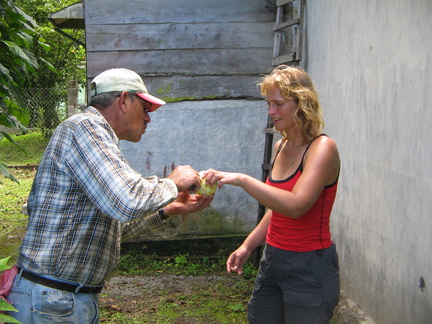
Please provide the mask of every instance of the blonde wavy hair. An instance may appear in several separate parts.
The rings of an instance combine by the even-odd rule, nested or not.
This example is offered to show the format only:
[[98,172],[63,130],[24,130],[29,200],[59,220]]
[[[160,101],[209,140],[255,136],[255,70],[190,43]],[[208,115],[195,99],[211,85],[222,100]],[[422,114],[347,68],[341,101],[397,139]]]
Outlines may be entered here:
[[[297,109],[294,114],[294,121],[302,130],[302,135],[307,142],[311,142],[316,137],[321,134],[325,124],[321,106],[318,99],[318,94],[314,86],[310,77],[302,68],[285,65],[280,65],[273,69],[271,73],[263,78],[258,84],[262,95],[265,96],[269,87],[279,87],[282,97],[291,100],[295,100],[297,104]],[[282,130],[281,135],[287,139],[287,134]]]

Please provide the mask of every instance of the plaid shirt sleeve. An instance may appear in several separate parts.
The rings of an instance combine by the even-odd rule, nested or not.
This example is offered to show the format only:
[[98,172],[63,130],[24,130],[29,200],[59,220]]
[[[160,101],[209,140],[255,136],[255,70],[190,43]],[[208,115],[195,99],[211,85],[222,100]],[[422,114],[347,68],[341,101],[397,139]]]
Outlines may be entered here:
[[152,232],[156,230],[160,230],[163,229],[163,225],[164,223],[159,216],[158,212],[157,212],[141,220],[134,222],[130,223],[126,223],[123,228],[122,237],[122,242],[130,242],[139,237]]
[[140,174],[132,169],[126,161],[118,146],[118,141],[111,128],[106,129],[107,123],[100,123],[98,119],[87,119],[79,124],[72,138],[68,154],[60,156],[59,159],[65,158],[63,162],[66,169],[80,185],[86,195],[101,212],[123,223],[134,221],[138,218],[149,214],[168,204],[176,198],[178,192],[174,182],[168,179],[163,179],[153,176],[145,178]]

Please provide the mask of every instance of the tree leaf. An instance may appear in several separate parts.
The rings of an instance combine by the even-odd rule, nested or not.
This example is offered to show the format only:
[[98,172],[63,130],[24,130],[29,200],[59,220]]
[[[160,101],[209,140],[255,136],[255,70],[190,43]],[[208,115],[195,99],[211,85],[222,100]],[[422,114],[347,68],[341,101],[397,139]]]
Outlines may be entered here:
[[0,323],[17,323],[22,324],[21,322],[9,316],[4,314],[0,314],[0,321],[1,321]]
[[5,311],[15,311],[15,312],[17,311],[16,308],[15,308],[7,302],[2,299],[0,299],[0,310]]
[[19,181],[12,175],[7,167],[4,163],[0,162],[0,175],[1,173],[4,177],[8,178],[13,181],[19,184]]
[[0,321],[3,323],[17,323],[22,324],[21,322],[9,316],[4,314],[0,314]]
[[7,257],[2,259],[0,259],[0,271],[2,271],[10,268],[11,267],[7,266],[7,262],[9,261],[10,257],[11,256]]
[[20,59],[29,64],[31,64],[31,60],[30,59],[25,53],[21,47],[20,47],[15,43],[11,41],[3,41],[4,44],[8,46],[12,53],[18,56]]

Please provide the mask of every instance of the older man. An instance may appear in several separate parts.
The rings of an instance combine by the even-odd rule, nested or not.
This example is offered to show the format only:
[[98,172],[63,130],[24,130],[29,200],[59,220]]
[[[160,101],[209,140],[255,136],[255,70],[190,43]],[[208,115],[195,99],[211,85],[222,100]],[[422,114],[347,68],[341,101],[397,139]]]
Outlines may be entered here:
[[166,178],[144,177],[129,166],[119,148],[119,139],[135,142],[140,140],[151,120],[149,115],[166,102],[149,94],[140,76],[134,72],[126,69],[111,69],[100,74],[92,80],[90,106],[81,114],[74,115],[58,126],[47,147],[38,169],[28,201],[28,229],[21,245],[17,264],[19,269],[8,298],[19,312],[9,314],[24,323],[99,323],[98,296],[106,280],[116,267],[119,258],[120,242],[163,226],[163,219],[175,214],[187,214],[207,207],[214,196],[189,195],[188,190],[193,187],[200,188],[199,174],[189,166],[179,166]]

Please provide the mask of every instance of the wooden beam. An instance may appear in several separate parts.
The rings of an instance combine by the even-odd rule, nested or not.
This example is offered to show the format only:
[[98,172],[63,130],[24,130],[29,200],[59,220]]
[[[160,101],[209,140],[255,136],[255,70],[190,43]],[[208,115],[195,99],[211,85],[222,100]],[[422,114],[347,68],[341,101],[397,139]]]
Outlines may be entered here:
[[286,5],[295,1],[296,0],[277,0],[276,5],[278,7]]
[[294,52],[289,54],[278,56],[273,58],[272,62],[273,66],[276,66],[282,64],[290,63],[294,62],[298,60],[296,57],[296,52]]
[[291,19],[291,20],[284,22],[274,26],[273,29],[275,31],[279,31],[283,29],[300,23],[301,20],[299,19]]

